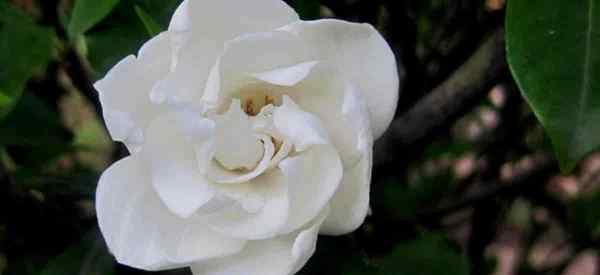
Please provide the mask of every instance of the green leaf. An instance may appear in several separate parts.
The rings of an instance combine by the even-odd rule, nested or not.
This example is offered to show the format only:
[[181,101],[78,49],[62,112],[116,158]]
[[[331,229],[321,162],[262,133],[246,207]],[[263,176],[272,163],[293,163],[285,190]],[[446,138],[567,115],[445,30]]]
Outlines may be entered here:
[[438,275],[442,274],[465,275],[469,275],[469,267],[467,259],[459,250],[448,242],[444,237],[435,234],[425,233],[417,239],[397,246],[390,254],[383,259],[377,274],[382,275]]
[[46,164],[46,162],[55,158],[66,151],[71,150],[72,135],[64,127],[58,114],[50,109],[44,102],[28,93],[25,93],[14,109],[0,124],[0,146],[10,146],[11,148],[19,150],[18,158],[20,163],[33,167]]
[[570,203],[569,208],[569,214],[571,235],[581,244],[589,244],[595,238],[599,237],[600,233],[600,210],[600,192],[595,192],[594,194],[581,197]]
[[159,26],[157,22],[152,19],[150,15],[137,5],[135,5],[135,9],[136,13],[144,25],[147,31],[149,36],[151,37],[155,36],[164,30]]
[[88,49],[88,58],[93,68],[98,76],[102,76],[113,66],[120,60],[130,54],[136,54],[140,47],[148,40],[147,29],[139,18],[135,10],[135,6],[139,6],[142,10],[147,11],[148,16],[154,20],[158,25],[160,29],[166,29],[171,17],[181,0],[122,0],[108,17],[104,20],[93,30],[86,34],[86,38]]
[[21,95],[26,83],[32,76],[37,71],[44,68],[51,58],[53,53],[53,43],[55,39],[55,34],[51,29],[37,26],[29,16],[13,6],[3,1],[0,1],[0,64],[3,64],[0,68],[0,120],[10,112],[18,101]]
[[453,177],[448,170],[436,176],[421,176],[409,184],[400,184],[396,182],[383,182],[383,192],[377,192],[374,196],[373,202],[375,207],[386,212],[392,218],[397,218],[401,219],[414,217],[419,211],[426,207],[430,207],[436,204],[445,196],[452,191],[454,187],[453,182]]
[[512,71],[523,94],[550,136],[563,172],[570,172],[580,159],[600,145],[600,2],[593,0],[567,1],[558,0],[509,0],[506,23],[507,47],[508,60]]
[[58,275],[75,274],[98,275],[111,275],[115,274],[115,268],[114,261],[104,244],[96,229],[87,234],[81,242],[67,249],[65,252],[49,262],[43,270],[40,275]]
[[120,0],[76,0],[68,27],[68,32],[71,38],[75,38],[80,35],[83,34],[100,22],[113,10]]
[[304,20],[314,20],[320,18],[320,13],[321,7],[319,1],[315,0],[291,0],[290,4],[298,13],[300,17]]

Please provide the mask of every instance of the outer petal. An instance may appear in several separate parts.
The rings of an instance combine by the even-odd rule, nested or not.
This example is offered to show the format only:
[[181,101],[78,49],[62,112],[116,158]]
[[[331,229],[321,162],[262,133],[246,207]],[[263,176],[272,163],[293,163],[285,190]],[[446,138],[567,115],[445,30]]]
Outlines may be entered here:
[[215,212],[207,217],[208,222],[210,227],[219,232],[232,237],[246,239],[263,239],[270,238],[278,234],[288,219],[289,205],[288,184],[285,177],[277,170],[262,175],[246,183],[227,185],[222,184],[217,186],[220,191],[239,203],[219,211]]
[[326,219],[320,231],[321,234],[332,235],[341,235],[349,233],[357,229],[363,222],[367,214],[369,207],[369,198],[372,163],[372,148],[369,147],[363,158],[352,168],[344,172],[343,178],[339,188],[333,197],[330,202],[331,211],[329,216]]
[[209,40],[225,42],[242,34],[268,31],[273,30],[293,22],[299,20],[298,16],[295,11],[280,0],[256,0],[250,1],[228,0],[204,0],[200,1],[189,1],[188,7],[192,25],[192,30],[195,36],[201,36]]
[[114,164],[104,172],[99,182],[96,197],[96,209],[100,228],[110,250],[120,263],[145,270],[158,270],[174,268],[185,266],[190,262],[224,256],[236,253],[242,249],[245,242],[228,238],[209,230],[197,220],[183,220],[171,214],[163,205],[150,186],[148,173],[137,155],[133,155]]
[[311,225],[300,231],[284,236],[266,240],[249,242],[245,249],[240,253],[229,257],[202,262],[192,265],[192,270],[194,275],[229,275],[233,274],[256,275],[290,275],[296,273],[305,264],[315,251],[316,243],[318,235],[318,230],[329,209],[325,209]]
[[335,149],[330,145],[316,145],[294,157],[289,157],[281,162],[279,166],[289,183],[289,189],[290,205],[289,218],[283,232],[287,233],[296,230],[315,218],[327,205],[337,190],[341,181],[343,172],[341,161]]
[[146,132],[147,138],[141,153],[151,169],[151,181],[159,196],[172,212],[183,218],[189,217],[204,204],[214,197],[215,192],[206,178],[202,175],[198,166],[199,162],[193,148],[199,148],[203,143],[208,141],[214,130],[214,123],[192,112],[168,113],[153,121]]
[[146,127],[153,118],[160,112],[160,108],[150,102],[150,93],[156,81],[162,79],[167,72],[171,62],[171,46],[169,34],[165,32],[160,34],[146,43],[140,50],[137,58],[129,55],[111,69],[104,78],[94,84],[99,93],[105,119],[109,132],[114,140],[123,141],[130,151],[136,151],[143,140],[142,129]]
[[244,34],[271,31],[290,23],[298,20],[297,13],[282,1],[276,0],[257,0],[249,1],[227,0],[209,0],[195,1],[185,0],[176,11],[170,23],[169,30],[177,33],[175,41],[177,57],[173,71],[165,81],[165,93],[170,94],[166,98],[168,103],[192,102],[201,97],[210,71],[224,48],[225,42]]
[[369,113],[364,94],[359,91],[353,83],[344,79],[331,66],[319,64],[313,70],[308,77],[290,89],[289,94],[300,107],[307,112],[318,116],[340,156],[346,169],[354,167],[363,155],[362,148],[372,146],[372,133],[370,123]]
[[287,26],[284,29],[300,35],[308,43],[318,51],[313,59],[331,63],[347,80],[356,83],[360,91],[364,92],[368,103],[374,135],[377,139],[386,130],[394,115],[398,98],[399,81],[397,67],[394,55],[387,43],[373,27],[367,24],[357,24],[338,20],[329,19],[313,21],[300,21]]
[[190,0],[184,0],[175,11],[173,15],[169,24],[168,30],[175,32],[181,32],[190,31],[192,26],[191,27],[192,21],[189,12],[189,4]]

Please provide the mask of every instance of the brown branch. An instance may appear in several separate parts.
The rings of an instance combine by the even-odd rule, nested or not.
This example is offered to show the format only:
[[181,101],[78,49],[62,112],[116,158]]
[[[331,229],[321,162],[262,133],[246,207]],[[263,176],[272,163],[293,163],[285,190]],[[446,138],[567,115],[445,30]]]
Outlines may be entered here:
[[497,82],[507,70],[504,43],[504,29],[499,29],[493,33],[471,57],[454,73],[445,81],[419,102],[411,109],[393,122],[387,132],[375,144],[375,164],[378,165],[391,162],[399,158],[403,150],[423,141],[429,137],[438,129],[450,127],[449,123],[461,116],[464,112],[477,104]]

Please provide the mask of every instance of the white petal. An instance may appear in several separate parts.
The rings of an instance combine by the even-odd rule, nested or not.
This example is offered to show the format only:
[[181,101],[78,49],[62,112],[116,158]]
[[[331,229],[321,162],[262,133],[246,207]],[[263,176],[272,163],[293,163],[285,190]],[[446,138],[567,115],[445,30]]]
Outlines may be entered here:
[[[178,102],[191,102],[200,98],[204,92],[204,88],[212,67],[216,62],[218,57],[223,51],[226,42],[243,34],[271,31],[290,23],[298,20],[297,14],[281,0],[259,0],[249,1],[227,0],[214,0],[192,1],[188,0],[181,5],[172,20],[171,26],[173,30],[186,34],[185,42],[176,42],[183,45],[177,50],[177,63],[173,71],[166,80],[169,84],[172,97],[170,101]],[[288,49],[291,53],[294,49]],[[266,53],[269,49],[264,49]]]
[[343,178],[339,188],[333,197],[330,202],[331,211],[322,226],[320,233],[330,235],[341,235],[349,233],[357,229],[363,222],[367,214],[369,207],[369,198],[372,163],[372,148],[368,147],[363,158],[352,168],[344,172]]
[[185,32],[173,35],[172,43],[174,48],[174,60],[169,73],[164,77],[162,85],[167,95],[165,100],[167,104],[175,105],[191,103],[197,102],[203,95],[206,83],[211,70],[223,48],[214,41],[207,40],[202,37],[194,37],[190,32]]
[[213,160],[208,164],[206,176],[211,180],[217,183],[223,183],[227,184],[238,183],[243,183],[252,180],[260,175],[272,166],[275,149],[270,137],[262,135],[260,137],[264,147],[264,153],[262,159],[253,170],[243,173],[233,170],[229,170],[225,169],[214,160]]
[[192,265],[192,270],[194,275],[231,275],[235,274],[252,275],[290,275],[299,271],[313,254],[315,250],[319,227],[329,210],[326,207],[319,216],[308,226],[304,229],[291,234],[267,240],[253,241],[249,242],[241,253],[224,258],[211,260],[197,263]]
[[258,79],[274,85],[287,86],[294,86],[299,82],[306,78],[311,71],[314,66],[318,64],[318,61],[310,61],[287,67],[273,70],[254,74],[251,75]]
[[155,116],[160,113],[161,109],[150,102],[149,94],[156,81],[162,79],[167,72],[171,62],[171,46],[168,33],[164,32],[147,42],[140,50],[137,58],[133,56],[126,57],[111,69],[104,78],[96,82],[94,86],[98,90],[108,130],[114,140],[123,141],[131,151],[140,145],[136,134],[146,127]]
[[356,86],[342,78],[334,69],[327,65],[318,64],[307,78],[295,86],[290,88],[289,94],[302,109],[319,117],[331,140],[342,159],[345,168],[353,167],[362,157],[361,147],[372,146],[372,133],[370,125],[369,113],[363,93],[357,90]]
[[[273,31],[268,32],[245,34],[227,42],[223,53],[211,71],[209,81],[204,92],[203,101],[212,102],[221,106],[237,93],[239,94],[241,89],[257,81],[253,75],[284,68],[295,66],[302,63],[315,61],[310,59],[310,51],[304,42],[295,35],[284,31]],[[310,71],[311,63],[306,63],[303,68],[296,68],[300,73]],[[292,76],[297,78],[300,76]]]
[[230,185],[218,185],[217,188],[224,194],[239,202],[240,203],[207,216],[211,229],[231,237],[243,239],[263,239],[270,238],[278,234],[287,221],[289,205],[288,192],[288,185],[284,176],[277,170],[273,170],[254,179],[246,183]]
[[283,98],[283,105],[277,108],[275,108],[273,116],[275,126],[285,138],[291,140],[297,151],[303,151],[307,149],[312,145],[327,144],[329,143],[329,138],[325,129],[321,123],[319,118],[310,113],[302,111],[288,96],[284,95]]
[[399,81],[396,61],[393,53],[387,43],[379,33],[371,25],[351,23],[339,20],[328,19],[313,21],[300,21],[285,27],[285,29],[299,35],[308,43],[319,51],[314,58],[323,62],[328,62],[338,69],[339,73],[343,74],[346,80],[356,83],[360,91],[364,93],[364,97],[368,102],[374,136],[378,138],[386,130],[394,115],[398,98]]
[[281,162],[279,166],[285,177],[289,185],[290,210],[289,219],[283,232],[290,232],[296,230],[316,217],[326,206],[337,190],[342,178],[343,170],[341,161],[335,149],[330,145],[320,145],[314,146],[294,157],[289,157]]
[[228,0],[203,0],[201,1],[190,1],[188,7],[191,19],[194,36],[201,36],[209,40],[215,40],[223,42],[234,38],[242,34],[268,31],[273,30],[290,23],[299,20],[298,16],[293,9],[286,5],[283,1],[277,0],[256,0],[250,1]]
[[181,112],[163,115],[151,123],[146,134],[147,138],[142,150],[143,157],[151,169],[151,181],[159,196],[171,211],[181,217],[185,218],[190,216],[203,205],[213,198],[215,193],[207,180],[200,172],[195,152],[196,146],[207,140],[212,134],[214,126],[213,122],[193,113]]
[[229,170],[233,170],[241,168],[248,169],[253,169],[263,157],[264,150],[259,138],[255,136],[249,116],[241,109],[241,105],[239,100],[234,100],[230,105],[229,109],[224,115],[217,117],[217,124],[215,132],[215,147],[216,145],[215,159],[222,165]]
[[133,267],[146,270],[162,270],[186,266],[190,262],[233,254],[241,250],[246,242],[228,238],[211,231],[201,224],[194,220],[183,220],[171,214],[164,206],[150,186],[149,173],[140,160],[138,155],[133,155],[114,164],[104,172],[99,181],[96,196],[96,210],[100,228],[110,250],[115,256],[118,262]]
[[191,31],[191,24],[192,24],[189,12],[189,0],[184,0],[178,7],[175,11],[171,19],[168,29],[169,31],[180,32]]

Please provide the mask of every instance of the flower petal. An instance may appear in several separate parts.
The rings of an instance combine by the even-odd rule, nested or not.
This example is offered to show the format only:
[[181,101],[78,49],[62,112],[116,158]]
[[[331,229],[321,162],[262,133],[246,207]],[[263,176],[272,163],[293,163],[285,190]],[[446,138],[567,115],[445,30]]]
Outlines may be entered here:
[[291,140],[297,151],[302,151],[307,150],[311,145],[329,144],[329,138],[325,129],[321,123],[319,118],[310,113],[302,111],[287,95],[283,95],[283,105],[275,109],[273,116],[274,125],[285,138]]
[[189,0],[184,0],[178,7],[175,11],[172,17],[168,27],[168,31],[179,32],[183,32],[190,31],[192,26],[191,18],[189,11]]
[[343,170],[341,161],[335,149],[330,145],[317,145],[293,157],[289,157],[282,161],[279,166],[289,185],[289,205],[290,203],[289,217],[286,226],[282,231],[288,233],[296,230],[307,223],[318,215],[320,211],[326,207],[338,188],[342,178]]
[[262,135],[260,136],[264,149],[263,157],[253,170],[245,173],[225,169],[214,160],[211,161],[208,166],[206,176],[211,180],[217,183],[223,183],[227,184],[242,183],[249,181],[257,177],[272,166],[272,158],[274,157],[275,149],[270,137]]
[[202,1],[190,1],[188,5],[189,13],[191,19],[194,36],[201,36],[209,40],[217,40],[223,42],[234,38],[242,34],[268,31],[276,29],[295,21],[299,20],[298,16],[294,10],[282,1],[278,0],[256,0],[250,1],[228,0],[204,0]]
[[138,155],[133,155],[114,164],[104,172],[99,181],[96,196],[96,210],[100,228],[110,250],[120,263],[144,270],[161,270],[187,266],[189,262],[234,254],[242,249],[246,242],[228,238],[210,230],[195,220],[183,220],[173,215],[167,210],[151,188],[149,174]]
[[319,117],[330,138],[332,143],[336,148],[343,162],[345,168],[354,167],[362,156],[361,147],[372,146],[373,137],[370,125],[369,113],[364,96],[352,83],[342,78],[328,65],[319,64],[308,77],[297,85],[290,88],[290,95],[303,110]]
[[231,170],[240,169],[253,169],[263,157],[264,151],[259,138],[255,136],[249,116],[241,109],[241,104],[239,100],[233,100],[228,111],[224,114],[217,117],[217,123],[215,131],[215,159],[227,169]]
[[151,170],[151,181],[159,196],[173,213],[183,218],[189,217],[204,204],[214,197],[215,193],[207,179],[200,172],[199,163],[194,150],[209,140],[214,130],[214,123],[192,112],[167,113],[151,123],[146,134],[147,138],[141,153]]
[[275,70],[252,74],[255,78],[273,85],[286,86],[294,86],[299,82],[306,78],[311,71],[314,66],[318,64],[318,61],[308,61],[310,62],[305,62],[288,67],[275,69]]
[[200,262],[192,265],[192,271],[194,275],[229,275],[233,274],[256,275],[290,275],[299,271],[313,254],[315,250],[319,227],[329,210],[326,207],[319,216],[308,226],[302,230],[286,235],[272,239],[248,242],[248,244],[243,251],[238,254],[223,258]]
[[95,83],[94,87],[98,90],[100,99],[103,109],[104,116],[109,132],[114,140],[124,142],[130,151],[137,151],[143,140],[141,132],[160,111],[160,107],[153,105],[150,101],[149,95],[156,81],[162,79],[167,72],[171,62],[171,46],[168,33],[164,32],[147,42],[140,50],[137,58],[133,56],[126,57],[111,69],[104,78]]
[[372,148],[368,147],[362,159],[352,168],[345,171],[339,188],[333,197],[330,202],[331,211],[328,217],[326,218],[320,231],[321,234],[332,235],[341,235],[349,233],[357,229],[363,222],[367,214],[369,207],[369,197],[371,177],[372,161]]
[[301,21],[288,25],[284,29],[297,34],[313,47],[318,50],[314,59],[332,64],[347,81],[351,81],[357,84],[359,90],[364,93],[364,97],[367,101],[371,117],[371,124],[374,136],[377,138],[382,135],[393,118],[398,100],[399,84],[398,69],[394,55],[386,41],[371,25],[351,23],[344,21],[331,19],[312,21]]
[[[309,49],[304,42],[295,35],[284,31],[273,31],[268,32],[245,34],[227,42],[223,53],[212,70],[202,100],[221,106],[227,103],[229,99],[245,87],[258,81],[253,75],[294,66],[302,63],[311,61]],[[311,70],[308,62],[304,68],[300,68],[300,73]]]
[[222,193],[234,199],[238,203],[229,207],[213,213],[207,216],[207,220],[213,230],[234,238],[247,239],[263,239],[270,238],[278,234],[288,218],[289,201],[288,196],[288,185],[285,178],[282,173],[277,170],[273,170],[254,179],[248,182],[240,184],[224,185],[222,184],[217,186],[218,190]]

